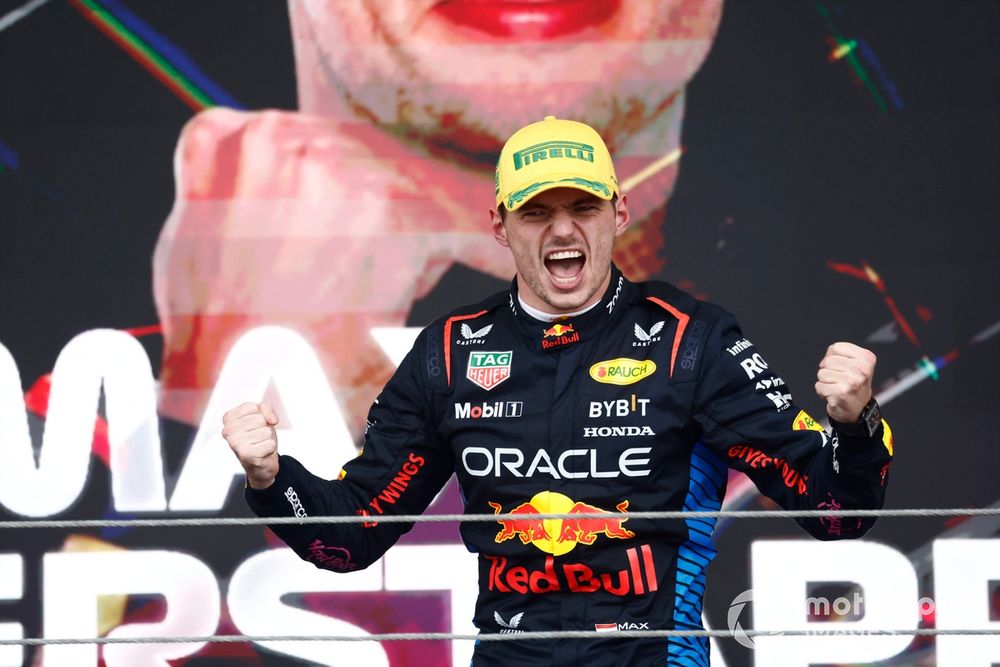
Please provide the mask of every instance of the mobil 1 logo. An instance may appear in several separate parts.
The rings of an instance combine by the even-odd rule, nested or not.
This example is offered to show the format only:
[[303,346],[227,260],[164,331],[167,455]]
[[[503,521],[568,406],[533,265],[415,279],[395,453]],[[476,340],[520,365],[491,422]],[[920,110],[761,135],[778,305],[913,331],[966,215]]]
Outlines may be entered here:
[[454,404],[455,419],[465,419],[514,418],[521,417],[523,413],[523,401],[495,401],[491,402],[474,403],[468,402]]

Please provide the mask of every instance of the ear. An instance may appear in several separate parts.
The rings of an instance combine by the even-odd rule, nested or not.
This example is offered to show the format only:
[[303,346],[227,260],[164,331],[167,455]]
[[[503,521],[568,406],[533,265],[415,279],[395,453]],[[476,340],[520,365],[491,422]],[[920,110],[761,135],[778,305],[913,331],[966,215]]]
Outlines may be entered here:
[[506,228],[503,221],[498,212],[494,209],[490,209],[489,213],[492,230],[494,237],[498,244],[504,247],[509,247],[509,243],[507,239]]
[[615,227],[615,236],[621,236],[628,229],[630,222],[630,216],[627,205],[627,195],[621,194],[616,203],[615,218],[616,222]]

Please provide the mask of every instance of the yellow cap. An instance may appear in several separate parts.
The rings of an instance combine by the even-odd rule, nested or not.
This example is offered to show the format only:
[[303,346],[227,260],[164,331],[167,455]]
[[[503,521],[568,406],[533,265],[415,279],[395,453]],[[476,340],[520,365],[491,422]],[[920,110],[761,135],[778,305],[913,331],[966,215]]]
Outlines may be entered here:
[[583,123],[547,116],[544,120],[530,124],[516,131],[504,145],[496,169],[496,204],[512,211],[517,209],[532,197],[544,191],[559,187],[571,187],[586,191],[608,201],[620,193],[610,154],[601,136],[591,127]]

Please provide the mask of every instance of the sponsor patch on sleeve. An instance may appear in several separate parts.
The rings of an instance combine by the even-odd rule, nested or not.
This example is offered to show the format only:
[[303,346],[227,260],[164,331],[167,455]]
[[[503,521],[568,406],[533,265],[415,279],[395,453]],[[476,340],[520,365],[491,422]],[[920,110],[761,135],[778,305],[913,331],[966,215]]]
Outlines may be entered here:
[[803,410],[800,410],[793,421],[792,430],[812,430],[822,432],[824,432],[824,428],[807,413]]
[[882,421],[883,431],[882,441],[890,456],[894,456],[894,440],[892,432],[887,422],[883,419]]

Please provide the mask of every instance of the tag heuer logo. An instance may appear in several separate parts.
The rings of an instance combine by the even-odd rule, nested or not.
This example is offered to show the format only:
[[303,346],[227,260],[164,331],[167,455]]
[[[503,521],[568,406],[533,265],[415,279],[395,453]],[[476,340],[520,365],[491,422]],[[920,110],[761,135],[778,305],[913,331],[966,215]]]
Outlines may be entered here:
[[510,377],[510,370],[512,355],[512,351],[476,351],[470,353],[467,371],[467,378],[475,384],[488,391],[492,389]]

